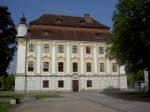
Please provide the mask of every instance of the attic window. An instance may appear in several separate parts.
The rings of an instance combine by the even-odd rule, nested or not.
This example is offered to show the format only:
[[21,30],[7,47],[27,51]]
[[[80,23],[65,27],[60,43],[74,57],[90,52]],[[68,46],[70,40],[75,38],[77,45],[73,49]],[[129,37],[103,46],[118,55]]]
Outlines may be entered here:
[[57,24],[61,24],[63,22],[62,18],[56,18],[56,22]]
[[44,34],[44,36],[48,36],[49,34],[49,32],[45,31]]
[[100,39],[101,41],[102,37],[102,33],[98,33],[100,32],[96,33],[95,32],[95,37],[96,39]]
[[101,33],[95,33],[96,37],[100,37],[101,35]]
[[85,24],[85,20],[80,20],[80,24],[83,25]]

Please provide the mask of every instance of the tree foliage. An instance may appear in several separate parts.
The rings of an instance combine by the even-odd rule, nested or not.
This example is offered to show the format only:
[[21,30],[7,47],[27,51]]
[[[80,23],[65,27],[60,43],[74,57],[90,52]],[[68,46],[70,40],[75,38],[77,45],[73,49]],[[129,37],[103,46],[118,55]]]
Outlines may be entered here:
[[[14,74],[10,74],[10,76],[9,74],[5,80],[5,89],[8,90],[14,90],[15,82],[15,75]],[[2,88],[3,86],[3,79],[4,78],[0,77],[0,90],[4,88]]]
[[131,67],[128,68],[132,68],[131,70],[136,72],[137,71],[140,69],[146,69],[146,68],[150,70],[150,11],[150,0],[119,0],[117,5],[116,6],[116,10],[113,15],[113,34],[112,43],[109,49],[109,53],[115,58],[116,58],[119,63],[122,64],[127,64]]
[[6,73],[6,71],[9,66],[10,61],[13,59],[13,56],[15,52],[16,48],[16,31],[15,26],[11,18],[11,15],[9,11],[8,13],[8,8],[4,6],[0,6],[0,75],[5,75]]

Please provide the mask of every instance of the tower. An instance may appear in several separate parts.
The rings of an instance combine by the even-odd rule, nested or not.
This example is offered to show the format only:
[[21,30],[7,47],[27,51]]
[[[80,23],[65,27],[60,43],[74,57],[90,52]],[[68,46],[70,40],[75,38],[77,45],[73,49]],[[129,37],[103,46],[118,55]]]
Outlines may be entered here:
[[17,35],[18,37],[22,37],[26,36],[28,29],[28,24],[26,23],[26,19],[24,15],[20,18],[20,21],[18,25],[18,31]]

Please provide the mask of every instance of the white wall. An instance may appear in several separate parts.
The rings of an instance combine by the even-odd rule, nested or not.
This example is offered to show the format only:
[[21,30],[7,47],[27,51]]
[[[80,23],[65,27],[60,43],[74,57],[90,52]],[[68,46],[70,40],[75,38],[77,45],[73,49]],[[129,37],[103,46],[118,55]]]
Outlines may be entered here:
[[[80,90],[84,89],[89,90],[110,88],[111,87],[116,88],[120,87],[121,88],[127,88],[127,81],[124,70],[123,66],[120,68],[118,68],[118,72],[112,73],[112,62],[116,62],[113,60],[114,61],[109,60],[104,56],[106,55],[99,55],[98,51],[98,46],[99,46],[106,43],[88,42],[73,42],[69,41],[65,42],[57,41],[48,41],[32,40],[28,43],[34,43],[35,45],[35,52],[33,53],[27,53],[27,59],[25,59],[26,55],[26,45],[25,40],[19,40],[18,43],[17,67],[16,73],[22,75],[20,74],[25,75],[25,60],[28,62],[30,60],[34,60],[35,62],[35,69],[32,73],[27,71],[27,75],[30,75],[27,79],[27,91],[38,90],[36,91],[50,90],[54,91],[58,90],[67,91],[71,91],[72,89],[72,79],[73,75],[72,68],[72,63],[74,60],[78,60],[78,66],[80,67],[78,72],[77,74],[79,78],[79,88]],[[16,77],[16,83],[15,90],[24,90],[24,77]],[[50,71],[46,73],[45,74],[42,70],[43,61],[48,59],[50,67]],[[106,67],[105,72],[103,74],[99,72],[99,62],[102,58],[103,59],[105,63]],[[58,68],[57,63],[59,60],[63,61],[65,66],[64,67],[64,71],[63,73],[59,73],[57,69]],[[58,54],[57,51],[57,46],[62,44],[66,47],[64,48],[65,54]],[[87,74],[86,69],[86,65],[85,63],[89,61],[92,63],[92,72]],[[49,53],[45,54],[43,52],[43,44],[47,43],[50,45]],[[78,45],[78,54],[75,55],[71,54],[72,47],[71,46],[74,45]],[[92,54],[88,55],[86,55],[85,50],[85,46],[87,45],[91,45],[92,51],[91,49]],[[58,80],[64,80],[64,88],[58,88]],[[43,88],[43,80],[49,80],[49,87],[47,88]],[[87,86],[86,82],[87,80],[91,80],[93,81],[92,88],[86,87]],[[36,77],[32,77],[30,76],[32,75],[36,75]],[[54,75],[52,76],[45,76],[47,75]],[[119,72],[121,75],[123,76],[119,76]],[[42,74],[42,77],[38,76]],[[79,75],[84,75],[84,77],[83,77]],[[69,75],[69,77],[67,76],[65,75]],[[58,76],[61,75],[60,77]]]
[[22,37],[26,36],[28,28],[27,24],[20,24],[18,25],[18,29],[17,33],[18,31],[17,35],[18,37]]
[[[17,60],[16,73],[19,74],[23,74],[24,76],[25,70],[25,64],[26,50],[26,44],[25,40],[18,39],[18,43],[17,56]],[[21,41],[21,42],[20,43],[20,41]]]
[[25,89],[25,77],[15,77],[15,91],[24,91]]

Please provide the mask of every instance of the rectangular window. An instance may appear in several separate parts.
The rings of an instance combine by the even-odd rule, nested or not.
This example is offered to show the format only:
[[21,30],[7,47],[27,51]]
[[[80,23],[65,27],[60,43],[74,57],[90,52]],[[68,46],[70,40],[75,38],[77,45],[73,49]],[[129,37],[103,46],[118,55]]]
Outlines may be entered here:
[[100,72],[104,72],[104,63],[100,63]]
[[64,53],[64,45],[59,45],[58,48],[58,53]]
[[43,52],[46,53],[50,52],[49,51],[49,44],[44,44],[43,48]]
[[112,70],[113,72],[117,72],[117,64],[116,63],[112,63]]
[[28,71],[30,72],[34,71],[34,62],[32,61],[28,61]]
[[104,47],[99,47],[99,54],[104,54]]
[[92,80],[87,80],[87,87],[92,87]]
[[78,51],[77,46],[78,45],[73,45],[72,48],[72,52],[73,54],[77,54]]
[[58,62],[58,72],[63,72],[64,67],[63,62]]
[[49,70],[49,62],[43,62],[43,70],[44,72],[48,72]]
[[29,44],[29,50],[27,51],[31,52],[34,52],[34,44]]
[[87,63],[87,72],[91,72],[91,63]]
[[73,72],[78,72],[78,63],[73,63]]
[[91,47],[90,46],[86,46],[86,54],[91,54]]
[[49,86],[49,81],[47,80],[43,80],[43,88],[48,88]]
[[63,88],[64,86],[64,81],[63,80],[59,80],[58,82],[58,86],[59,88]]
[[81,19],[83,20],[80,20],[80,24],[83,25],[86,23],[85,20]]

